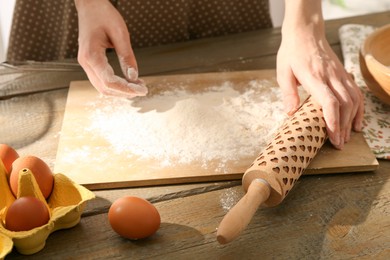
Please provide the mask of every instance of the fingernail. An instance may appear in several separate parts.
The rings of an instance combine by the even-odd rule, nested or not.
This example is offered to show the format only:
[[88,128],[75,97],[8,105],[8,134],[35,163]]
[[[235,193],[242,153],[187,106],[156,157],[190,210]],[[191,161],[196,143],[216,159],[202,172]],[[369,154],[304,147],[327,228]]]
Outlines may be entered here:
[[344,137],[341,137],[340,140],[339,148],[340,150],[344,148]]
[[136,81],[138,78],[138,71],[131,67],[130,66],[127,70],[127,73],[128,79],[132,81]]
[[334,137],[334,145],[339,146],[340,146],[341,141],[340,143],[340,141],[341,137],[340,139],[340,134],[336,134]]
[[358,132],[362,131],[362,122],[360,121],[358,122],[356,122],[354,126],[354,130]]
[[285,111],[288,115],[292,115],[295,111],[296,110],[295,105],[294,107],[291,103],[287,103],[285,107]]

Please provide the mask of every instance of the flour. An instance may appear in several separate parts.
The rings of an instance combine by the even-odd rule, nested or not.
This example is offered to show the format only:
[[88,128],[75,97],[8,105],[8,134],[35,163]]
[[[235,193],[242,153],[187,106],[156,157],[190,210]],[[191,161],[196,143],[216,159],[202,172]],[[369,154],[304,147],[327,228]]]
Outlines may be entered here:
[[86,104],[86,109],[93,111],[90,119],[91,125],[86,131],[92,135],[99,135],[105,139],[113,152],[130,158],[151,159],[159,161],[162,167],[177,164],[188,164],[195,161],[201,163],[205,168],[210,161],[218,161],[221,168],[229,161],[239,160],[247,156],[259,153],[271,138],[274,132],[284,121],[286,117],[284,113],[280,89],[273,87],[273,83],[266,81],[252,81],[243,89],[237,90],[232,83],[226,82],[218,86],[213,86],[202,92],[191,92],[186,90],[186,86],[179,86],[174,90],[169,90],[148,96],[130,100],[107,97],[102,97],[96,101]]
[[221,192],[220,199],[221,206],[226,213],[235,205],[236,205],[238,201],[242,198],[242,193],[239,192],[238,193],[236,188],[229,188],[225,189]]

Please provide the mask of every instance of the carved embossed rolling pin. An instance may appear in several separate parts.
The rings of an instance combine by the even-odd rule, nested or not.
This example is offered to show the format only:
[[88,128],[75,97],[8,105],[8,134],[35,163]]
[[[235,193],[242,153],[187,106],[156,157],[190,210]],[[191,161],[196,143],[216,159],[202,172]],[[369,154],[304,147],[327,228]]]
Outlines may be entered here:
[[247,170],[242,179],[242,184],[246,193],[242,199],[229,211],[220,224],[217,231],[217,240],[222,244],[228,243],[237,237],[246,227],[261,204],[270,207],[275,206],[282,202],[283,200],[290,191],[298,179],[322,146],[327,138],[325,123],[323,116],[322,110],[319,105],[310,98],[308,98],[297,112],[283,124],[279,131],[274,138],[259,155],[253,163]]

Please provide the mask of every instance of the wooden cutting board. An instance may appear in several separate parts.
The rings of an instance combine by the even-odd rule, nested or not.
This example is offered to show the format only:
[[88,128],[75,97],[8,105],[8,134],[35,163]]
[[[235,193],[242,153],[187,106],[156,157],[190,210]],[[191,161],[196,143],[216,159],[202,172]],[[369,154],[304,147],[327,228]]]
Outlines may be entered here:
[[[165,166],[161,166],[160,162],[132,157],[114,152],[103,136],[96,134],[90,135],[86,130],[91,126],[91,110],[84,107],[99,99],[99,94],[88,81],[77,81],[71,83],[69,91],[56,160],[54,172],[60,172],[66,175],[76,182],[92,189],[100,189],[184,183],[241,179],[243,173],[261,151],[254,151],[245,158],[226,162],[224,172],[217,170],[220,161],[211,161],[206,168],[199,162],[193,162],[185,164],[178,163]],[[354,133],[351,140],[342,151],[334,150],[330,144],[326,143],[304,174],[319,174],[370,171],[374,170],[378,167],[378,163],[361,134]],[[144,77],[151,94],[179,86],[185,85],[188,90],[196,92],[203,91],[208,87],[218,85],[228,81],[237,86],[245,87],[249,81],[262,79],[270,81],[276,87],[275,70],[264,70],[260,71],[228,72],[184,75]],[[123,128],[123,135],[130,134]],[[94,109],[106,109],[103,107],[97,107]]]

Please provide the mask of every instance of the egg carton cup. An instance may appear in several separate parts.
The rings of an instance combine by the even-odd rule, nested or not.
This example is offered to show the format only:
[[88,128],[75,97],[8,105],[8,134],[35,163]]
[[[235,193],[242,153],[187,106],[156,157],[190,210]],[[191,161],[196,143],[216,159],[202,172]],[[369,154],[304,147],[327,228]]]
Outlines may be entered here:
[[[47,201],[43,196],[32,172],[28,168],[23,169],[19,172],[18,187],[18,193],[16,199],[11,191],[8,183],[6,170],[2,161],[0,159],[0,217],[1,221],[0,228],[0,260],[12,251],[14,245],[19,253],[27,255],[33,254],[44,248],[46,240],[51,233],[57,230],[70,228],[78,224],[87,201],[95,198],[95,194],[82,186],[75,183],[66,176],[60,173],[54,174],[54,183],[52,192]],[[5,228],[5,218],[8,207],[17,199],[24,196],[32,196],[42,201],[49,208],[50,219],[48,223],[42,226],[26,231],[10,231]]]

